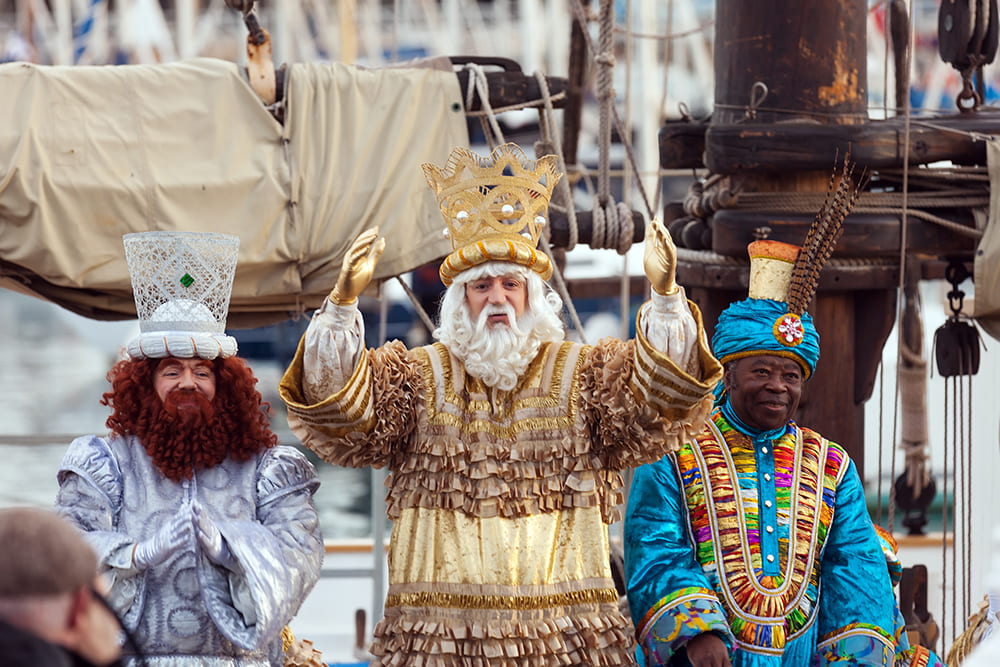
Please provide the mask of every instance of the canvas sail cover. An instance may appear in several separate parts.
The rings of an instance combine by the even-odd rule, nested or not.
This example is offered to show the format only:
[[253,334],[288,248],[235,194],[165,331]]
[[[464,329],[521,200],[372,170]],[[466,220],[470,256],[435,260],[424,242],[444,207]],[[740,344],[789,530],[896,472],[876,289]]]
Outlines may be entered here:
[[230,307],[230,326],[247,327],[281,321],[319,305],[335,283],[344,252],[358,233],[377,224],[388,242],[375,279],[403,273],[449,253],[439,209],[419,167],[424,162],[444,163],[453,147],[469,143],[458,81],[450,69],[402,68],[368,70],[340,64],[288,64],[285,81],[286,120],[282,125],[263,106],[234,62],[204,58],[168,64],[107,67],[53,67],[14,62],[0,67],[0,286],[46,299],[94,319],[122,319],[136,316],[122,242],[124,233],[157,230],[208,231],[239,235],[241,242]]

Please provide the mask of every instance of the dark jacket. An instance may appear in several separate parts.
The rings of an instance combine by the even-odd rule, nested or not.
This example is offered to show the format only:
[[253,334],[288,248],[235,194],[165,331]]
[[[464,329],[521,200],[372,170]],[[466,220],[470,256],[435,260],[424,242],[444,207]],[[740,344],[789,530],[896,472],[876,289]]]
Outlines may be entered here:
[[[91,662],[60,646],[41,638],[34,634],[0,620],[0,664],[4,667],[98,667]],[[114,665],[120,665],[117,661]]]

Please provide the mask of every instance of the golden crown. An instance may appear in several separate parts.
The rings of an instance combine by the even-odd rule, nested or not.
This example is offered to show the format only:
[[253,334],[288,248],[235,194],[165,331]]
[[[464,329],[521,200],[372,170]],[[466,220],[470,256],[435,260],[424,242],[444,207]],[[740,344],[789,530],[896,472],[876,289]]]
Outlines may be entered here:
[[551,196],[560,177],[557,155],[548,155],[535,160],[529,160],[517,144],[509,143],[498,147],[485,159],[464,147],[454,148],[444,168],[428,163],[423,165],[424,176],[436,194],[454,251],[441,267],[442,280],[447,284],[461,271],[486,261],[509,261],[525,265],[547,278],[551,276],[551,264],[547,256],[535,250],[547,220],[545,216]]

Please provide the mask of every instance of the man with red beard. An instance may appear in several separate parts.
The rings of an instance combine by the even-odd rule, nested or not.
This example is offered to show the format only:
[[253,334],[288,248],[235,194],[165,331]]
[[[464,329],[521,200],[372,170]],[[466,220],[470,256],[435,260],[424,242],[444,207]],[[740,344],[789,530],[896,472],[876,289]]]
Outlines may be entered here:
[[438,197],[455,251],[441,264],[440,275],[446,287],[435,344],[408,350],[398,340],[365,352],[363,322],[355,301],[369,282],[385,244],[374,229],[360,235],[346,253],[337,285],[311,322],[279,387],[293,431],[325,460],[338,465],[389,467],[387,511],[393,522],[385,615],[374,629],[373,665],[433,665],[444,667],[621,666],[635,663],[632,628],[621,612],[611,572],[607,525],[617,519],[622,487],[621,469],[658,459],[700,430],[722,369],[709,353],[697,309],[674,282],[675,251],[665,228],[655,220],[647,235],[644,267],[655,293],[639,312],[636,341],[607,339],[591,346],[565,341],[560,299],[545,282],[552,274],[552,260],[536,248],[549,199],[558,177],[555,155],[530,162],[519,148],[508,143],[486,159],[456,148],[447,167],[423,166]]
[[[110,437],[84,436],[73,441],[59,468],[58,509],[84,531],[111,583],[108,597],[150,664],[166,667],[190,665],[260,667],[283,663],[282,631],[318,579],[324,551],[313,496],[319,484],[313,467],[297,449],[277,445],[254,374],[236,354],[236,341],[223,333],[232,275],[230,268],[224,298],[187,289],[179,299],[176,285],[215,289],[228,272],[203,257],[233,236],[174,233],[127,234],[126,247],[142,332],[127,348],[129,358],[118,362],[107,375],[112,387],[100,401],[111,408]],[[139,664],[125,648],[125,664]],[[160,290],[150,299],[150,283]]]

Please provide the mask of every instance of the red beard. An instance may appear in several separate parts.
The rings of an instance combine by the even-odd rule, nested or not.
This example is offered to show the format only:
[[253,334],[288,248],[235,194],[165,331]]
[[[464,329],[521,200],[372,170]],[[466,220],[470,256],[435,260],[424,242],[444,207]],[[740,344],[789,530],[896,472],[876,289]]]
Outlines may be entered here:
[[101,403],[112,407],[112,413],[106,423],[113,435],[137,437],[159,471],[167,478],[176,481],[192,477],[195,471],[215,466],[230,457],[239,461],[248,461],[262,451],[277,444],[277,437],[270,429],[267,414],[268,407],[255,387],[257,380],[243,360],[233,357],[213,361],[213,368],[217,378],[215,398],[209,403],[199,392],[173,392],[162,402],[153,388],[153,376],[158,360],[121,360],[107,374],[113,390],[102,395]]
[[203,394],[197,391],[177,389],[169,393],[165,398],[163,404],[164,410],[169,417],[175,420],[181,428],[196,429],[209,423],[213,420],[215,412],[212,405]]
[[230,447],[230,438],[226,436],[228,430],[217,417],[214,407],[200,392],[188,390],[174,390],[161,402],[154,399],[148,407],[148,428],[136,434],[158,470],[174,482],[191,477],[195,471],[217,465],[226,458]]

